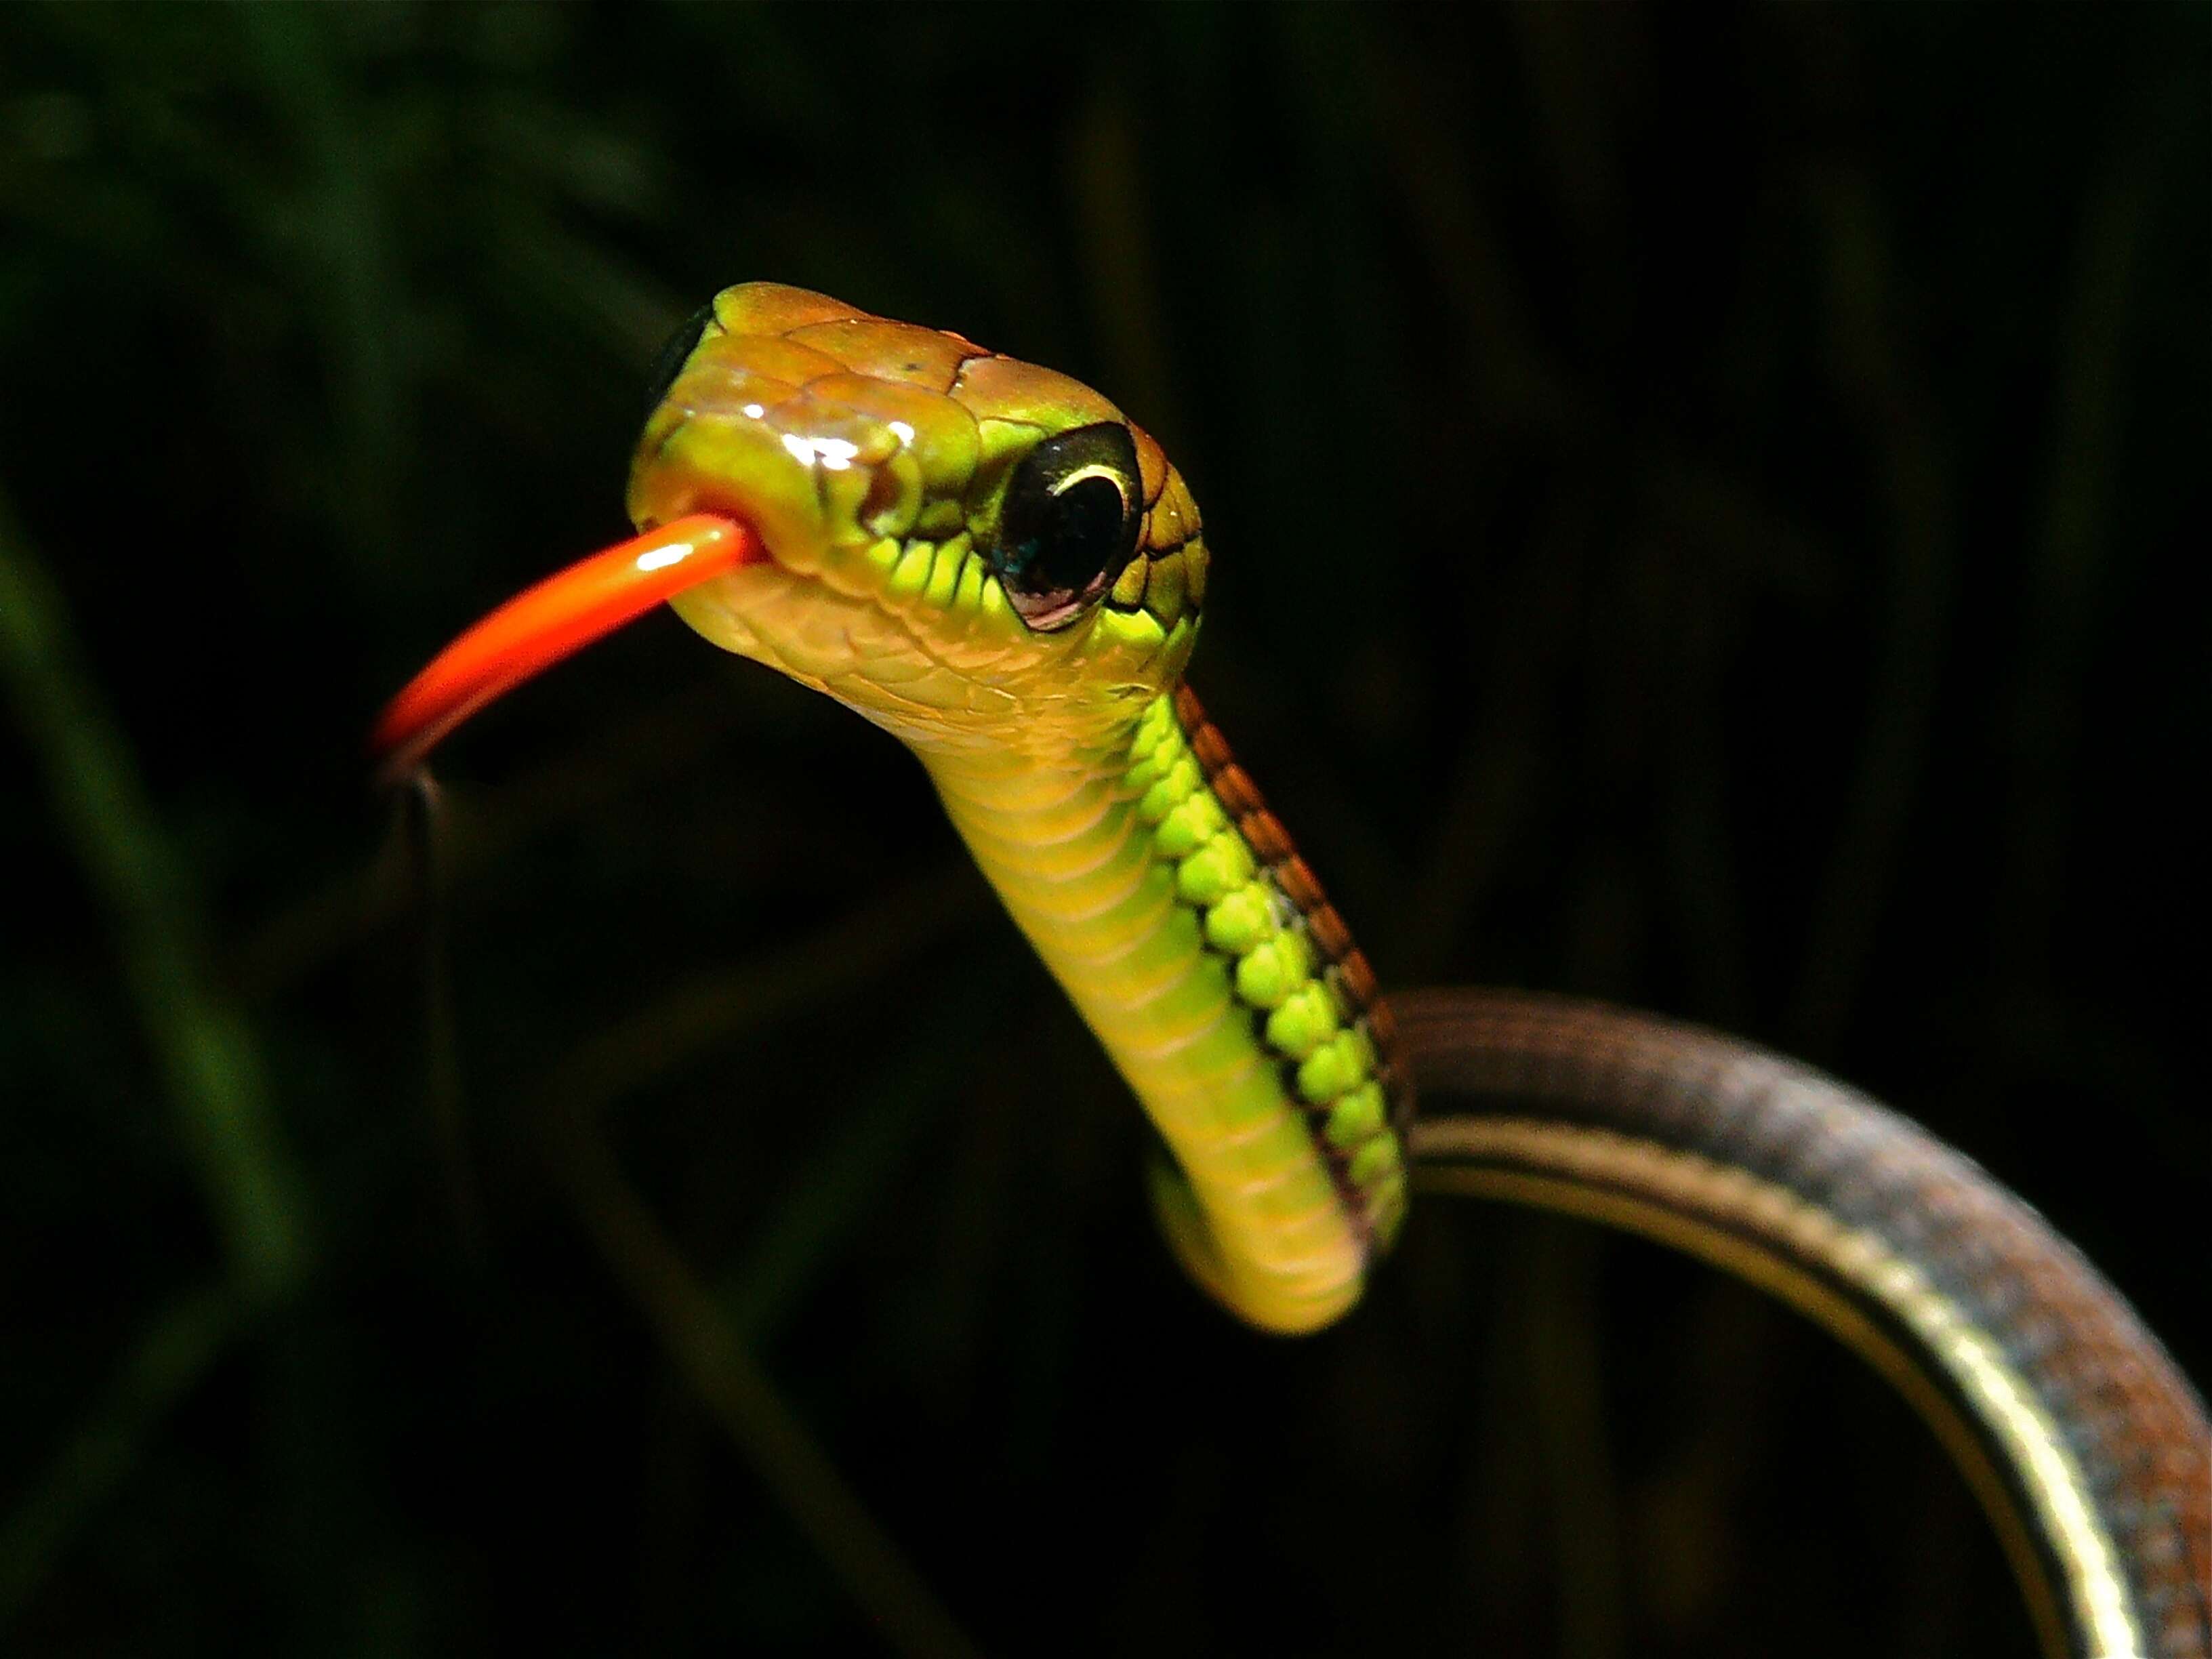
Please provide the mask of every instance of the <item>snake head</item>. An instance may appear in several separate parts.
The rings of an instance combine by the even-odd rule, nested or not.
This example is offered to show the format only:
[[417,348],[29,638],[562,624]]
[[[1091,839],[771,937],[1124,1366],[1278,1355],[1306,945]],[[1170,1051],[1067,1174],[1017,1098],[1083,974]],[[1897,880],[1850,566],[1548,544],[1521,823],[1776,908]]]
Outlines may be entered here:
[[892,322],[798,288],[754,283],[724,290],[670,346],[665,380],[633,460],[627,503],[641,532],[707,514],[749,526],[769,554],[684,589],[671,602],[687,623],[712,641],[832,695],[920,749],[1020,745],[1031,724],[1064,744],[1071,724],[1109,740],[1182,676],[1204,597],[1206,557],[1195,503],[1156,442],[1097,392],[1065,376],[989,352],[957,335]]
[[754,283],[724,290],[670,344],[629,476],[629,507],[641,534],[556,574],[492,612],[452,642],[387,705],[370,738],[389,775],[405,771],[471,714],[568,653],[666,600],[703,636],[846,702],[923,753],[988,750],[1011,754],[1125,745],[1144,707],[1178,682],[1195,636],[1207,563],[1195,503],[1155,441],[1097,393],[1064,376],[986,351],[960,336],[892,322],[798,288]]

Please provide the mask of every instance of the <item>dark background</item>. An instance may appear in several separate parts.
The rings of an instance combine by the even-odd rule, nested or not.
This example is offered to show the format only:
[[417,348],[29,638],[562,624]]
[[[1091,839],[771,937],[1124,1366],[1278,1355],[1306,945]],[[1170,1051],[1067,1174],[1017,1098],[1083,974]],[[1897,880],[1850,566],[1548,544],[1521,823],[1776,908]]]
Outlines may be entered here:
[[[647,364],[665,333],[718,286],[769,276],[969,335],[1095,382],[1163,439],[1205,505],[1218,573],[1194,678],[1392,984],[1487,981],[1599,994],[1753,1035],[1868,1085],[1979,1158],[2087,1248],[2202,1377],[2208,1138],[2199,1065],[2205,634],[2209,14],[2148,3],[2112,8],[658,9],[515,7],[0,9],[0,1646],[65,1654],[794,1651],[946,1647],[931,1602],[990,1651],[2020,1654],[2031,1638],[1991,1535],[1924,1430],[1840,1347],[1773,1304],[1651,1249],[1548,1220],[1431,1200],[1354,1317],[1315,1340],[1248,1334],[1180,1283],[1145,1210],[1139,1115],[965,863],[914,764],[869,726],[653,617],[483,719],[446,754],[450,994],[424,976],[419,914],[358,744],[375,706],[459,626],[530,579],[611,538]],[[426,1083],[425,1003],[453,1032],[458,1089]]]

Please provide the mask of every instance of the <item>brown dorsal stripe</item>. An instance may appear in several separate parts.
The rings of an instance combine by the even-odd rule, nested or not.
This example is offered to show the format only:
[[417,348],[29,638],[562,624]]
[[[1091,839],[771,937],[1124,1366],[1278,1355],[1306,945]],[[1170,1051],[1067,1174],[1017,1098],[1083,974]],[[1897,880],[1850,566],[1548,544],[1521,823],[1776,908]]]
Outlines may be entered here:
[[1376,1073],[1391,1099],[1393,1126],[1401,1127],[1412,1112],[1411,1083],[1398,1059],[1396,1024],[1366,960],[1316,878],[1243,767],[1237,764],[1227,741],[1187,684],[1175,693],[1175,714],[1204,781],[1273,884],[1297,908],[1318,956],[1322,976],[1335,998],[1345,1022],[1363,1026],[1375,1051]]

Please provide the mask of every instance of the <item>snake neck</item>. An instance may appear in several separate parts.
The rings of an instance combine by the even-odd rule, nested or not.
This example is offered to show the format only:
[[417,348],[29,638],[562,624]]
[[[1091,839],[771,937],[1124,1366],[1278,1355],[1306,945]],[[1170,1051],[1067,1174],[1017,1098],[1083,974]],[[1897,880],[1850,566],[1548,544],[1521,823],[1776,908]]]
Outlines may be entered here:
[[1264,1328],[1318,1329],[1352,1305],[1371,1259],[1393,1239],[1405,1212],[1406,1176],[1400,1131],[1410,1103],[1394,1062],[1392,1027],[1367,965],[1307,867],[1187,688],[1024,753],[921,750],[951,818],[1016,921],[1103,1043],[1160,1132],[1176,1166],[1154,1188],[1170,1240],[1194,1275],[1235,1312]]

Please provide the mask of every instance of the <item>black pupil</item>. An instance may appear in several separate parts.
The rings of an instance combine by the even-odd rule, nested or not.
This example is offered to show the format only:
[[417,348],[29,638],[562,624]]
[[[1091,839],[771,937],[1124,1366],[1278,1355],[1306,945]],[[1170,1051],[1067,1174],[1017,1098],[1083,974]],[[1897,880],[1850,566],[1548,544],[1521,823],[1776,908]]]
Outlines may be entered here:
[[1110,478],[1095,475],[1073,483],[1050,497],[1041,524],[1012,553],[1009,562],[1012,578],[1030,592],[1043,595],[1079,592],[1097,578],[1117,550],[1122,522],[1123,503],[1121,490]]
[[1063,432],[1042,442],[1022,460],[1008,486],[992,556],[1010,603],[1030,627],[1047,630],[1066,625],[1115,578],[1134,553],[1141,526],[1136,455],[1132,431],[1120,422],[1105,422]]

